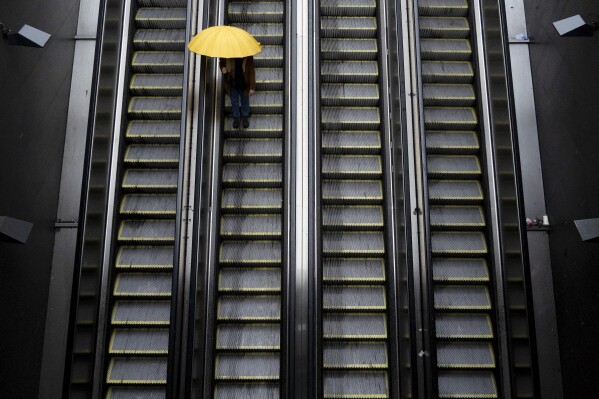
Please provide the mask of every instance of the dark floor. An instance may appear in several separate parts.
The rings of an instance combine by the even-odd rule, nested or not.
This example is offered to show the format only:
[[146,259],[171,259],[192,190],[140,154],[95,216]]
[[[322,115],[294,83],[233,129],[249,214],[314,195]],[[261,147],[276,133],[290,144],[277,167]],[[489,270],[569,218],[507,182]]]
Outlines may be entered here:
[[586,0],[527,0],[525,4],[529,35],[534,38],[534,44],[530,46],[541,154],[548,213],[553,225],[550,235],[551,254],[556,300],[559,339],[565,398],[584,398],[599,397],[599,340],[599,244],[582,243],[572,220],[599,217],[599,103],[597,95],[599,91],[599,33],[591,38],[561,38],[554,30],[551,22],[577,14],[599,18],[597,3]]
[[54,227],[60,178],[74,45],[74,40],[79,4],[79,0],[1,0],[0,5],[0,22],[17,31],[24,22],[53,35],[44,49],[9,46],[0,37],[0,92],[2,96],[2,107],[0,113],[0,215],[6,215],[35,223],[26,245],[0,243],[0,352],[2,356],[0,363],[0,398],[36,398],[37,394],[42,350],[54,235]]

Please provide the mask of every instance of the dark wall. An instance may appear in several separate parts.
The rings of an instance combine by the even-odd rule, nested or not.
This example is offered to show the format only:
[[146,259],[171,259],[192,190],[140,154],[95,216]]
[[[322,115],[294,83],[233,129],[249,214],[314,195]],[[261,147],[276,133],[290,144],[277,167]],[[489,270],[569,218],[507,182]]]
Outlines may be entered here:
[[58,198],[68,102],[79,0],[0,0],[0,22],[17,31],[24,22],[53,35],[44,49],[10,46],[0,37],[0,91],[1,95],[0,120],[0,215],[6,215],[35,223],[26,245],[0,243],[0,398],[33,398],[37,397],[54,238],[54,226]]
[[[586,15],[599,12],[599,3],[587,0],[525,0],[529,36],[533,36],[534,44],[530,46],[542,165],[548,213],[552,224],[550,240],[565,398],[583,398],[598,397],[599,391],[599,244],[582,243],[572,220],[599,217],[599,31],[593,38],[560,38],[551,22],[577,14]],[[597,13],[588,18],[599,18]]]

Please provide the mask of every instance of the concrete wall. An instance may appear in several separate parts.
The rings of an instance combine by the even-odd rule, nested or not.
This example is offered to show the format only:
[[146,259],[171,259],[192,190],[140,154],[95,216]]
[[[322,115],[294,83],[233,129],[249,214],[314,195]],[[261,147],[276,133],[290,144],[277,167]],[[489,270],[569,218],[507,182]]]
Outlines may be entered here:
[[56,213],[73,57],[75,31],[79,6],[79,0],[1,0],[0,5],[0,21],[16,31],[24,22],[53,35],[44,49],[10,46],[0,38],[0,92],[2,96],[0,111],[0,215],[7,215],[35,223],[26,245],[0,243],[0,390],[0,398],[36,398],[38,387],[54,236]]
[[[560,38],[551,22],[576,14],[586,15],[599,12],[599,4],[586,0],[525,0],[529,36],[533,36],[534,44],[530,46],[542,165],[548,212],[552,225],[550,236],[551,255],[555,289],[559,339],[565,398],[595,398],[599,392],[599,340],[599,244],[582,243],[573,223],[576,219],[599,217],[599,60],[599,31],[593,38]],[[591,15],[598,20],[599,14]]]

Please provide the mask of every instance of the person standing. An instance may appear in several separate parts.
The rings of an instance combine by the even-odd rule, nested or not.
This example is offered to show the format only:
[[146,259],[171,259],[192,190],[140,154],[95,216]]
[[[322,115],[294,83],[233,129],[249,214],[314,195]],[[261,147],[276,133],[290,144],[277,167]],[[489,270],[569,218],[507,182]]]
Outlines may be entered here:
[[244,128],[249,127],[250,105],[249,97],[255,93],[255,72],[253,56],[249,56],[244,58],[228,58],[230,59],[221,58],[219,64],[221,71],[224,75],[225,79],[225,89],[230,97],[232,107],[233,119],[233,127],[238,128],[240,124],[240,118]]

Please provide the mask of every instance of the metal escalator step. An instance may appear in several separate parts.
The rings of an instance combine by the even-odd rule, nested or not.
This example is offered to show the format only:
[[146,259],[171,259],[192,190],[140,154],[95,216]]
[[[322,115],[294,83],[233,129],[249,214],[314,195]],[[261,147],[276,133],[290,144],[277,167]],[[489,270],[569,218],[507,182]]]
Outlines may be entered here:
[[221,212],[250,213],[279,213],[282,209],[282,193],[281,189],[236,189],[231,188],[224,189],[221,202]]
[[429,177],[434,178],[467,178],[477,178],[481,176],[482,172],[478,156],[466,155],[429,155],[427,158],[427,169]]
[[434,287],[434,305],[436,310],[491,310],[491,301],[487,286],[444,286],[438,285]]
[[254,383],[224,383],[216,384],[214,395],[214,399],[237,399],[241,398],[264,399],[279,399],[279,383],[274,383],[256,382]]
[[437,344],[437,367],[442,368],[459,368],[464,369],[471,368],[482,369],[495,367],[495,359],[491,343],[473,342],[441,342]]
[[337,311],[341,310],[352,311],[360,311],[385,310],[386,306],[385,287],[381,286],[348,286],[332,285],[323,287],[323,309],[331,311]]
[[149,217],[174,217],[176,212],[176,195],[172,194],[127,194],[123,196],[121,203],[120,212],[120,216],[133,217],[138,216]]
[[352,206],[323,206],[322,213],[323,227],[327,229],[362,229],[366,228],[371,229],[381,229],[383,226],[383,210],[382,206],[360,206],[354,205]]
[[262,51],[254,56],[254,64],[256,68],[282,68],[284,65],[283,55],[284,53],[284,49],[282,45],[266,45],[265,43],[261,43],[262,45]]
[[225,137],[240,137],[263,138],[279,138],[283,136],[283,114],[255,114],[250,117],[250,127],[242,129],[232,127],[233,122],[233,118],[230,114],[225,117],[224,128]]
[[371,0],[321,0],[320,3],[321,14],[326,15],[349,16],[349,15],[370,16],[376,16],[376,3]]
[[256,80],[256,91],[260,92],[264,91],[283,90],[283,81],[284,73],[283,68],[255,68]]
[[477,128],[478,121],[476,112],[474,108],[464,107],[426,107],[424,112],[425,126],[426,130],[472,130]]
[[477,132],[473,131],[426,131],[426,147],[428,153],[447,153],[470,154],[476,154],[480,148]]
[[472,57],[472,48],[469,40],[465,39],[434,39],[424,38],[420,40],[421,52],[421,56],[423,60],[441,60],[464,61],[469,61]]
[[385,253],[384,236],[383,232],[323,232],[322,245],[323,254],[328,255],[372,255],[374,254],[381,255]]
[[381,145],[380,132],[376,131],[322,131],[322,148],[325,153],[345,153],[368,154],[379,154],[381,150]]
[[182,73],[184,68],[183,66],[184,60],[184,51],[137,51],[133,54],[133,58],[131,64],[133,72],[138,73]]
[[282,169],[281,164],[275,163],[228,163],[223,166],[223,173],[222,182],[225,187],[235,186],[240,187],[280,187],[282,183]]
[[493,330],[491,320],[488,314],[468,314],[464,313],[458,314],[444,313],[440,313],[435,316],[436,337],[440,339],[493,339]]
[[126,165],[133,166],[160,167],[177,167],[179,162],[179,145],[173,145],[164,144],[160,145],[139,144],[132,144],[127,147],[123,160]]
[[126,137],[129,142],[162,144],[163,143],[178,143],[180,136],[181,125],[180,121],[157,121],[135,120],[129,122],[126,132]]
[[474,72],[471,62],[467,61],[426,61],[422,63],[422,75],[424,83],[470,83],[474,78]]
[[467,19],[468,18],[460,17],[440,16],[442,17],[419,17],[419,29],[421,37],[432,38],[467,38],[470,33],[469,23]]
[[385,268],[384,259],[380,258],[350,259],[336,258],[325,258],[323,261],[323,281],[327,283],[346,283],[351,282],[380,283],[385,281]]
[[236,351],[278,350],[280,349],[280,326],[277,324],[246,324],[242,326],[235,324],[221,324],[217,326],[216,339],[216,350]]
[[469,84],[453,84],[431,83],[423,84],[423,94],[425,106],[446,106],[451,107],[470,106],[474,105],[476,101],[476,97],[473,86]]
[[422,15],[463,16],[468,15],[468,5],[467,0],[419,0],[418,3],[419,13]]
[[377,106],[379,101],[379,90],[377,84],[353,84],[348,83],[344,84],[325,84],[321,85],[321,104],[327,106],[355,106],[364,107]]
[[221,236],[229,238],[245,238],[268,239],[281,238],[281,219],[280,215],[274,215],[270,214],[262,215],[227,215],[221,216],[220,232]]
[[[251,97],[250,106],[251,114],[270,114],[274,113],[276,114],[283,113],[283,91],[258,91]],[[227,112],[231,113],[231,106],[230,97],[226,95],[225,104],[225,108]]]
[[326,369],[379,369],[388,367],[387,352],[387,348],[385,342],[364,342],[358,343],[345,342],[341,343],[325,343],[323,347],[323,367]]
[[455,254],[465,256],[487,254],[487,248],[485,236],[483,232],[433,232],[431,235],[431,241],[432,251],[434,255],[445,254]]
[[244,354],[230,353],[222,353],[217,355],[215,362],[215,380],[219,381],[228,380],[242,381],[255,380],[278,380],[279,376],[280,362],[278,354],[272,353],[261,354],[255,353]]
[[491,371],[482,372],[472,371],[444,371],[440,370],[438,374],[438,390],[440,398],[498,398],[499,396],[494,375]]
[[266,266],[271,265],[280,265],[281,261],[281,250],[280,241],[234,241],[226,240],[221,243],[219,258],[221,264],[234,266],[239,265],[262,265]]
[[132,326],[137,325],[141,326],[146,325],[168,325],[170,318],[170,301],[133,301],[117,300],[114,304],[111,321],[113,325],[123,325]]
[[142,355],[168,354],[169,336],[169,329],[124,329],[118,328],[113,330],[109,346],[109,353],[114,354]]
[[176,192],[178,179],[178,171],[175,169],[129,169],[125,171],[122,183],[122,188],[127,192]]
[[135,19],[136,25],[138,28],[161,29],[185,29],[187,14],[186,8],[177,8],[155,7],[148,8],[143,7],[138,9]]
[[167,297],[171,295],[172,277],[170,273],[119,273],[116,278],[113,291],[114,297],[155,297],[153,296]]
[[483,200],[483,194],[481,184],[477,181],[441,180],[429,180],[429,200],[433,203],[454,203],[458,202],[463,203],[477,203]]
[[146,50],[169,51],[183,51],[185,44],[185,29],[138,29],[135,33],[133,43],[136,50]]
[[132,246],[121,246],[118,251],[116,262],[116,269],[172,269],[173,266],[174,250],[173,246]]
[[265,293],[278,293],[281,289],[281,271],[277,268],[221,268],[219,273],[218,282],[218,288],[219,292],[252,293],[256,292]]
[[146,242],[151,243],[170,243],[174,242],[175,230],[175,220],[125,220],[121,222],[118,234],[118,240],[121,242],[137,242],[142,243]]
[[281,303],[280,296],[276,295],[233,296],[228,296],[224,295],[219,298],[217,308],[217,319],[220,321],[279,321],[281,316]]
[[247,31],[260,43],[264,45],[283,45],[283,41],[284,31],[282,23],[231,23],[230,25]]
[[117,386],[108,388],[106,399],[136,399],[140,398],[149,399],[166,399],[166,387],[146,387],[140,386],[128,387]]
[[320,20],[321,30],[321,37],[326,38],[370,38],[375,38],[377,34],[377,25],[376,18],[364,16],[354,17],[330,17],[322,16]]
[[368,339],[387,339],[387,334],[386,318],[384,313],[377,314],[351,313],[327,313],[323,314],[323,337],[326,339],[361,340]]
[[143,7],[187,7],[187,0],[137,0],[137,5]]
[[380,130],[380,112],[378,107],[322,107],[321,123],[323,130]]
[[379,74],[378,67],[378,62],[374,61],[322,61],[320,68],[321,78],[324,83],[346,83],[350,82],[355,83],[377,83]]
[[183,87],[183,75],[177,74],[136,74],[132,77],[129,88],[132,94],[136,96],[144,95],[157,96],[175,96],[181,94]]
[[485,219],[482,207],[478,206],[430,206],[430,220],[431,226],[435,229],[445,229],[449,228],[456,229],[462,229],[481,228],[485,226]]
[[178,119],[181,117],[182,99],[181,97],[132,97],[129,103],[128,112],[130,118],[159,119]]
[[378,48],[376,39],[359,39],[355,38],[347,39],[322,38],[321,41],[321,56],[323,60],[359,60],[363,61],[372,60],[376,60],[378,56]]
[[229,138],[224,141],[223,150],[223,160],[228,161],[255,162],[280,162],[282,159],[282,139],[248,138]]
[[322,198],[324,203],[347,204],[370,204],[381,203],[383,199],[382,188],[382,182],[375,180],[323,180],[322,185]]
[[486,259],[466,259],[444,258],[433,258],[433,278],[435,281],[456,282],[474,282],[489,281],[489,274]]
[[366,371],[358,372],[336,371],[331,370],[323,372],[324,398],[337,399],[348,399],[389,398],[388,378],[387,373],[383,371]]
[[322,158],[322,174],[323,178],[346,178],[351,177],[364,179],[381,177],[382,173],[382,165],[380,156],[364,155],[324,155]]
[[284,2],[258,2],[237,1],[233,2],[229,2],[228,11],[228,18],[230,23],[241,23],[245,22],[262,23],[281,22],[284,17]]
[[111,384],[137,384],[141,385],[160,384],[165,384],[167,375],[167,358],[113,358],[110,362],[108,370],[106,383]]

